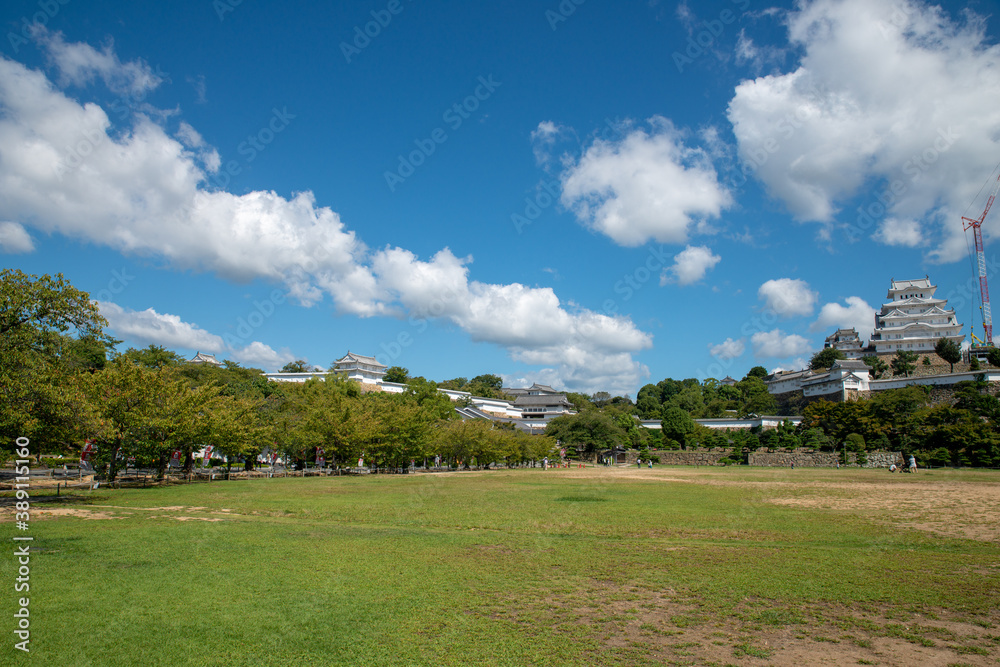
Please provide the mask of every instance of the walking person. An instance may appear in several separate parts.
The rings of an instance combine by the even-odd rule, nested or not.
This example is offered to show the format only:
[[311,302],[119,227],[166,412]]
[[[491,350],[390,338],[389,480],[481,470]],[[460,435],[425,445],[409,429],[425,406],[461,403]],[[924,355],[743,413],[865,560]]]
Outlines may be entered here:
[[909,469],[910,473],[915,473],[917,469],[917,463],[916,465],[915,457],[911,454],[909,458]]

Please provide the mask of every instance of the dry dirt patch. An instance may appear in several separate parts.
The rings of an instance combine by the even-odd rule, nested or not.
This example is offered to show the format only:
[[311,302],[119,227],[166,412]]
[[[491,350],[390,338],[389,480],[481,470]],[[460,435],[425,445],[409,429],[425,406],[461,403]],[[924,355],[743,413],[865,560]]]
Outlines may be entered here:
[[1000,486],[968,483],[915,482],[902,485],[857,484],[832,487],[812,487],[805,496],[771,498],[770,503],[809,508],[828,508],[840,511],[864,513],[874,518],[902,527],[916,529],[946,536],[1000,543]]
[[520,625],[549,628],[568,637],[586,635],[601,647],[592,656],[594,663],[603,663],[609,649],[627,661],[631,655],[637,663],[700,665],[775,665],[780,666],[870,664],[897,666],[924,665],[996,665],[1000,654],[999,615],[988,629],[939,610],[930,617],[888,609],[852,609],[841,606],[813,604],[799,608],[775,608],[767,600],[750,600],[733,610],[722,612],[668,590],[654,592],[640,586],[618,586],[609,582],[593,582],[587,590],[551,595],[539,600],[500,601],[490,616]]
[[[61,517],[68,516],[80,518],[87,520],[99,520],[124,519],[129,513],[124,513],[120,515],[105,512],[95,511],[84,508],[61,507],[49,508],[42,508],[34,507],[31,512],[31,519],[36,520],[57,519]],[[0,511],[0,519],[6,519],[8,515],[12,516],[12,512],[4,511]],[[3,508],[5,511],[9,508]]]
[[[646,469],[606,468],[573,469],[554,472],[568,478],[602,480],[642,480],[650,482],[700,484],[715,486],[734,486],[755,490],[764,500],[775,504],[813,509],[861,513],[899,527],[916,529],[946,536],[1000,543],[1000,482],[969,480],[958,481],[936,478],[920,473],[912,476],[879,471],[874,473],[882,477],[858,479],[857,471],[843,470],[844,480],[808,476],[808,470],[795,471],[779,469],[754,470],[757,478],[745,479],[745,470],[728,475],[726,470],[718,468],[674,468]],[[841,473],[830,470],[831,476]]]

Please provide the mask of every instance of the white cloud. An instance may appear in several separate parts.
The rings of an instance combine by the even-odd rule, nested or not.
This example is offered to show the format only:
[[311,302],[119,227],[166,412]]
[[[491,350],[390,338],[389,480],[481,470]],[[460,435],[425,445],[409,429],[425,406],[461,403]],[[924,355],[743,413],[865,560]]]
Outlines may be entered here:
[[0,223],[0,252],[7,254],[29,253],[34,251],[34,245],[31,237],[22,225],[14,222],[5,221]]
[[765,308],[783,317],[806,316],[811,315],[819,294],[810,289],[808,283],[798,279],[782,278],[769,280],[761,285],[758,291],[758,298],[765,300]]
[[287,349],[277,352],[267,345],[255,340],[244,347],[237,338],[232,340],[237,345],[231,345],[220,336],[211,333],[191,323],[186,322],[176,315],[158,312],[151,308],[141,311],[134,311],[110,302],[98,302],[101,314],[108,320],[110,331],[124,340],[139,346],[156,345],[175,350],[186,349],[222,355],[243,364],[268,370],[275,370],[296,359]]
[[709,344],[709,349],[712,356],[718,359],[734,359],[742,356],[745,350],[745,339],[739,339],[735,340],[728,338],[721,343],[715,345]]
[[552,150],[556,142],[560,136],[567,132],[567,129],[551,121],[542,121],[531,134],[530,138],[535,158],[537,164],[544,166],[549,164],[552,160]]
[[[914,243],[918,237],[928,242],[930,260],[953,261],[966,255],[966,245],[958,219],[995,165],[1000,133],[1000,46],[988,44],[982,20],[967,10],[961,24],[938,8],[913,0],[819,0],[803,2],[786,17],[790,43],[803,53],[795,70],[745,81],[738,85],[728,110],[744,165],[800,220],[822,222],[828,230],[839,222],[847,225],[851,239],[869,235],[884,217],[913,221],[901,236],[891,224],[881,233],[880,241]],[[858,210],[839,212],[839,207],[866,187],[873,192]]]
[[[552,289],[478,282],[469,278],[469,258],[459,259],[446,248],[425,262],[399,247],[372,252],[330,207],[319,206],[309,190],[285,198],[270,190],[237,195],[210,187],[208,174],[218,166],[218,155],[193,126],[185,123],[168,132],[164,114],[136,114],[128,119],[129,127],[115,127],[103,107],[71,98],[42,73],[0,56],[0,219],[18,220],[36,229],[107,246],[124,253],[158,257],[175,269],[213,272],[226,279],[242,282],[261,279],[281,284],[305,306],[331,296],[339,313],[364,317],[385,316],[439,319],[460,326],[474,340],[500,345],[516,360],[552,366],[576,390],[631,388],[646,371],[631,355],[652,345],[650,336],[625,317],[612,317],[562,303]],[[61,67],[72,80],[89,81],[88,76],[143,86],[145,65],[119,62],[109,48],[100,53],[85,45],[65,45],[58,36],[49,39]],[[156,337],[158,344],[184,340],[192,348],[210,351],[208,333],[148,310],[143,330],[137,317],[120,320],[136,336]],[[232,357],[264,360],[284,357],[258,347],[231,351]],[[560,128],[543,126],[542,133]]]
[[887,245],[894,246],[917,247],[924,241],[920,223],[915,220],[892,217],[882,221],[877,232],[871,237],[876,240]]
[[84,43],[66,43],[61,32],[52,33],[38,23],[34,25],[33,36],[45,51],[49,62],[58,69],[63,82],[81,86],[88,84],[96,77],[101,78],[110,91],[117,93],[139,96],[157,87],[163,80],[163,76],[153,71],[145,62],[137,61],[122,63],[114,52],[111,44],[106,45],[101,52]]
[[141,346],[153,344],[173,349],[179,348],[200,350],[211,353],[222,352],[226,347],[222,337],[211,333],[193,324],[182,321],[180,317],[170,314],[160,314],[152,308],[141,311],[134,311],[110,302],[98,302],[101,314],[108,320],[109,326],[115,335],[129,341],[133,341]]
[[706,246],[689,246],[674,257],[674,264],[663,271],[660,280],[661,286],[674,283],[683,286],[695,283],[703,279],[708,271],[721,261],[721,257],[712,253],[711,249]]
[[576,391],[630,391],[649,371],[632,358],[631,354],[652,346],[651,336],[635,327],[631,320],[622,316],[609,316],[585,309],[564,306],[551,288],[528,287],[520,284],[498,285],[469,280],[467,265],[472,258],[457,259],[448,249],[441,250],[429,262],[421,261],[411,252],[398,248],[387,248],[375,254],[372,265],[379,286],[383,291],[378,297],[388,303],[397,304],[412,317],[444,319],[467,331],[473,340],[498,344],[507,348],[513,359],[527,364],[549,366],[540,376]]
[[751,340],[753,347],[754,356],[760,358],[783,358],[800,356],[809,354],[811,346],[808,340],[802,336],[795,334],[786,334],[779,329],[774,329],[768,332],[759,332],[752,335]]
[[868,340],[874,329],[875,309],[860,297],[852,296],[845,299],[846,305],[842,305],[838,303],[828,303],[823,306],[817,319],[810,327],[810,331],[831,333],[838,328],[854,328],[862,341]]
[[649,120],[650,130],[635,129],[618,142],[596,139],[577,162],[569,164],[562,176],[562,202],[586,226],[606,235],[619,245],[636,246],[653,239],[665,243],[681,243],[687,240],[690,228],[720,215],[732,202],[729,192],[720,185],[713,165],[703,149],[686,147],[681,133],[664,117],[655,117]]
[[287,349],[277,352],[269,346],[257,341],[255,341],[244,347],[231,349],[226,356],[246,366],[268,370],[277,370],[297,359]]

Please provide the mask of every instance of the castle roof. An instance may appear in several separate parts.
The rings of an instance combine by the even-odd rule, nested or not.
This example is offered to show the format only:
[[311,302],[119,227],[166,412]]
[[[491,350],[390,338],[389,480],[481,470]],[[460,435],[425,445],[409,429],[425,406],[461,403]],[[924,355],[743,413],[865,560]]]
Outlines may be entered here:
[[341,359],[337,360],[336,364],[338,365],[351,362],[361,363],[366,365],[377,366],[383,368],[387,368],[385,365],[380,363],[376,358],[352,353],[350,351]]

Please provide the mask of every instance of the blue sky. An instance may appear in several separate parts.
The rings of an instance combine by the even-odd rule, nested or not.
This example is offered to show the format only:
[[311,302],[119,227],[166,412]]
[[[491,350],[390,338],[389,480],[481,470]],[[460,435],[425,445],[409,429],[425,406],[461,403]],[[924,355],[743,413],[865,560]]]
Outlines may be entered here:
[[[153,3],[5,2],[0,70],[0,247],[4,266],[36,273],[62,273],[97,300],[123,346],[162,345],[187,356],[199,350],[272,371],[299,357],[325,368],[350,349],[435,380],[497,372],[511,385],[540,381],[573,391],[628,393],[665,377],[742,377],[751,366],[799,368],[835,328],[855,326],[866,339],[890,280],[930,276],[954,305],[967,334],[977,312],[962,214],[979,217],[1000,157],[1000,59],[996,2],[944,3],[815,0],[796,4],[562,1],[458,4],[403,0],[324,4],[220,1]],[[996,220],[986,220],[987,257],[993,258]]]

